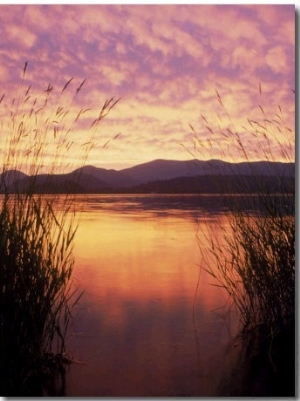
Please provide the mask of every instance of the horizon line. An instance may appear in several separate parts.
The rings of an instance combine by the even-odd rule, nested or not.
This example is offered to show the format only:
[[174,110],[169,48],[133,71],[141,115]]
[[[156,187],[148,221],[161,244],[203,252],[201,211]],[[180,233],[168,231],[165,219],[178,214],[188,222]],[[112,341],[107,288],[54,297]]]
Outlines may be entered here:
[[[38,171],[31,175],[24,172],[13,167],[5,169],[3,168],[0,172],[0,176],[5,173],[12,171],[19,172],[28,176],[43,175],[65,175],[72,173],[77,170],[88,167],[91,167],[108,171],[114,171],[119,172],[140,166],[150,164],[156,162],[177,162],[181,163],[200,162],[208,162],[206,163],[215,162],[219,162],[227,164],[238,165],[242,164],[263,163],[267,163],[274,164],[272,163],[283,164],[295,164],[295,160],[291,161],[271,160],[262,159],[258,160],[238,161],[230,161],[219,159],[209,159],[201,160],[196,158],[187,160],[157,158],[144,162],[132,165],[128,167],[124,167],[120,169],[102,167],[98,165],[92,164],[86,164],[79,166],[75,166],[68,171],[54,172],[46,171],[42,171],[44,165],[37,169]],[[50,164],[50,170],[54,168]],[[106,162],[102,164],[107,164]]]

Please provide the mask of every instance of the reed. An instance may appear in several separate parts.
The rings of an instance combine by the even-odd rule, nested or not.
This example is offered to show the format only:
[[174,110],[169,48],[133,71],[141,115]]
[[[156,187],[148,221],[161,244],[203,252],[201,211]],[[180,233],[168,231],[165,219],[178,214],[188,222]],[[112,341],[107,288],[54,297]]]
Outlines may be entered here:
[[[79,301],[81,294],[77,291],[72,275],[74,260],[72,251],[78,222],[72,192],[64,195],[43,195],[35,193],[38,174],[42,171],[48,175],[70,169],[73,158],[83,166],[90,151],[95,145],[95,137],[102,121],[117,102],[113,99],[104,102],[96,118],[87,115],[89,110],[79,109],[76,100],[83,86],[84,81],[72,92],[67,92],[71,87],[72,78],[57,93],[51,85],[44,91],[32,95],[32,87],[25,87],[27,62],[23,71],[23,78],[15,99],[5,101],[5,96],[1,98],[2,115],[1,138],[6,138],[6,142],[2,144],[2,170],[0,177],[1,204],[0,209],[0,350],[0,393],[6,396],[19,396],[48,395],[47,384],[51,378],[64,373],[66,365],[72,361],[66,350],[66,336],[73,305]],[[80,123],[81,130],[86,125],[85,137],[82,142],[73,134]],[[31,175],[30,185],[23,186],[21,172]]]
[[[203,261],[202,267],[214,279],[212,284],[223,288],[228,295],[228,302],[236,308],[240,317],[242,328],[241,334],[244,339],[244,344],[251,352],[244,357],[249,361],[253,355],[265,354],[273,376],[273,388],[277,388],[278,392],[266,394],[263,392],[259,394],[251,392],[254,385],[252,381],[241,393],[229,395],[288,395],[294,394],[295,344],[295,197],[294,188],[289,188],[286,184],[286,177],[279,171],[268,172],[273,175],[279,189],[275,194],[266,186],[264,178],[253,171],[251,176],[256,182],[257,193],[252,196],[234,198],[230,193],[221,193],[229,213],[224,224],[220,223],[223,234],[219,239],[212,234],[205,237],[209,244],[206,250],[202,245],[204,234],[199,234],[198,239]],[[255,159],[275,161],[274,146],[279,150],[282,162],[294,163],[295,139],[293,130],[286,126],[280,106],[275,116],[268,117],[262,106],[259,106],[259,117],[255,120],[248,119],[242,129],[236,128],[232,122],[220,95],[217,92],[218,100],[223,114],[223,125],[210,125],[206,118],[202,117],[205,122],[206,129],[216,137],[215,142],[206,145],[198,142],[198,150],[201,154],[211,149],[213,151],[228,140],[234,138],[234,142],[230,146],[234,149],[234,153],[230,154],[227,147],[225,154],[240,162],[251,160],[251,150],[248,145],[250,141],[257,145]],[[283,382],[286,373],[291,376],[287,388]],[[197,134],[192,126],[196,141]],[[227,123],[224,122],[227,115]],[[237,181],[241,178],[236,176]]]

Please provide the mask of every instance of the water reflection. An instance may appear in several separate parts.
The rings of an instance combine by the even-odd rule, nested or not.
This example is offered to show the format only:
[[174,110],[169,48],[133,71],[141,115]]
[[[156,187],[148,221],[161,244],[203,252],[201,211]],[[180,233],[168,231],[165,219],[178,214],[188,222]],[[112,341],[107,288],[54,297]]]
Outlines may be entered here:
[[[75,357],[82,362],[72,365],[67,377],[67,396],[204,396],[215,395],[226,357],[226,347],[236,332],[237,324],[233,312],[219,308],[226,304],[227,296],[219,288],[208,285],[212,280],[202,270],[196,296],[200,258],[197,243],[197,233],[219,230],[219,217],[196,206],[199,197],[173,197],[166,200],[162,197],[125,197],[123,205],[121,198],[90,196],[83,205],[80,224],[76,239],[75,250],[76,263],[74,274],[79,285],[85,292],[80,304],[76,308],[68,343]],[[205,246],[205,237],[201,246]],[[172,204],[168,210],[167,203]]]
[[[138,218],[139,212],[159,216],[185,214],[193,216],[198,216],[209,213],[218,214],[223,213],[224,210],[230,206],[231,202],[229,198],[222,197],[215,195],[194,195],[196,194],[176,195],[141,194],[139,195],[90,195],[84,196],[76,195],[77,202],[83,202],[85,211],[97,211],[102,210],[113,211],[117,213],[121,212],[122,214],[129,213],[132,217],[134,212]],[[248,196],[241,195],[239,200],[245,200]]]

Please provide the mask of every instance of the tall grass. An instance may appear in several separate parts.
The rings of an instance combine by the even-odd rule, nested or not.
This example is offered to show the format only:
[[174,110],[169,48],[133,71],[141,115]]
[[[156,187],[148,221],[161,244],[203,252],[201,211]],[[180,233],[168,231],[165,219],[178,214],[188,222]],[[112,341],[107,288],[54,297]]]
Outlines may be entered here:
[[[275,177],[280,190],[274,194],[265,184],[264,178],[253,171],[252,179],[256,181],[257,192],[250,197],[237,201],[231,194],[223,193],[222,195],[228,209],[228,218],[225,225],[221,226],[223,235],[217,239],[213,234],[208,239],[210,244],[207,252],[202,250],[203,267],[213,279],[212,284],[223,288],[229,296],[228,300],[236,307],[241,320],[244,345],[250,352],[244,354],[244,362],[252,360],[253,355],[265,355],[270,369],[273,375],[272,389],[259,389],[260,394],[255,393],[254,382],[248,380],[254,369],[249,373],[246,386],[240,393],[229,395],[294,395],[294,382],[295,300],[295,193],[286,186],[285,177],[277,170],[268,173]],[[262,106],[259,106],[259,117],[255,120],[248,119],[242,128],[236,128],[231,119],[222,100],[221,96],[217,94],[223,117],[223,124],[211,124],[203,117],[207,131],[215,134],[215,142],[205,144],[198,141],[198,150],[201,155],[212,149],[212,154],[217,147],[229,140],[235,139],[230,146],[234,151],[230,153],[227,148],[224,154],[239,162],[251,161],[251,156],[261,160],[276,161],[278,154],[281,162],[294,163],[295,141],[294,131],[287,127],[280,106],[274,117],[267,116]],[[196,131],[192,128],[197,142],[198,137]],[[201,250],[201,238],[199,234],[199,246]],[[255,145],[255,156],[252,150]],[[237,180],[242,179],[236,175]]]
[[[206,264],[206,269],[221,287],[225,288],[240,312],[240,316],[245,327],[252,327],[262,324],[267,328],[269,332],[275,334],[294,320],[295,307],[295,224],[293,216],[276,207],[265,215],[259,216],[240,211],[234,211],[228,221],[228,226],[222,242],[211,239],[211,253],[213,261]],[[262,201],[270,203],[266,196]]]
[[[6,138],[6,142],[2,144],[2,169],[0,177],[1,204],[0,209],[0,369],[0,394],[8,396],[48,395],[46,383],[58,373],[64,373],[66,364],[70,362],[66,347],[66,334],[71,315],[72,307],[80,298],[72,279],[74,260],[72,251],[77,224],[74,197],[71,192],[63,196],[55,195],[40,195],[35,193],[36,182],[39,172],[51,174],[69,169],[74,159],[83,166],[88,155],[95,144],[95,137],[102,120],[116,103],[113,98],[105,102],[96,118],[87,117],[89,110],[78,108],[76,101],[83,86],[84,81],[70,93],[72,78],[57,92],[50,84],[47,89],[32,96],[32,87],[25,87],[27,62],[23,71],[23,78],[15,99],[5,101],[5,96],[1,97],[1,139]],[[18,171],[31,175],[30,185],[24,187]],[[74,133],[78,126],[86,130],[84,139],[77,138]]]

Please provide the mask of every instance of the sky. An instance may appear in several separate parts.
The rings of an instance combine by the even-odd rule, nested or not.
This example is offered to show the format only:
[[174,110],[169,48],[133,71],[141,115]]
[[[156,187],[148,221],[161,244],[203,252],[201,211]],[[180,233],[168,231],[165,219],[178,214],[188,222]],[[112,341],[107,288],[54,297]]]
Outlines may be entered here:
[[[67,142],[67,150],[62,159],[74,164],[79,163],[78,150],[90,143],[88,158],[85,162],[99,167],[121,169],[156,159],[187,160],[194,158],[236,161],[269,159],[280,160],[292,159],[294,150],[295,78],[295,5],[252,5],[156,4],[106,5],[102,4],[80,5],[0,5],[0,98],[5,95],[0,105],[1,127],[1,156],[8,152],[5,141],[14,112],[18,117],[18,123],[31,108],[36,98],[41,105],[48,95],[49,119],[53,122],[47,127],[53,135],[54,128],[60,132],[69,126],[72,141]],[[118,101],[97,127],[90,127],[97,117],[104,102],[112,98]],[[32,141],[28,129],[19,142],[25,145],[28,154]],[[58,120],[53,114],[60,104],[69,112]],[[46,153],[45,164],[50,163],[54,150],[51,144]],[[32,117],[27,120],[28,127],[34,125]],[[29,96],[24,107],[19,105]],[[72,78],[63,92],[64,85]],[[41,115],[36,109],[34,115]],[[74,123],[80,111],[80,118]]]

